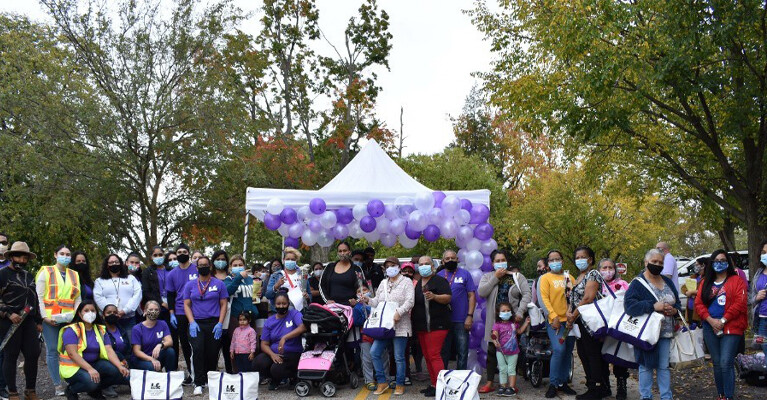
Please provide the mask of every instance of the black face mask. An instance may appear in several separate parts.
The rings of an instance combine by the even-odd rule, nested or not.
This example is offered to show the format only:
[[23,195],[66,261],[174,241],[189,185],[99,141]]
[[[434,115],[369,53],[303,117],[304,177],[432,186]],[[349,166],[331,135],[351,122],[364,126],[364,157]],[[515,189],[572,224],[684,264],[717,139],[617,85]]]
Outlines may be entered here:
[[537,270],[537,274],[540,276],[542,276],[546,274],[548,272],[544,269],[540,270]]
[[88,265],[85,263],[78,263],[73,265],[73,269],[78,272],[87,272],[88,270]]
[[188,262],[190,258],[191,257],[187,254],[180,254],[178,255],[177,256],[177,260],[180,264],[184,264]]
[[288,311],[288,307],[275,307],[276,311],[279,315],[286,315]]
[[663,269],[663,266],[661,265],[648,264],[647,267],[648,271],[653,275],[657,276],[660,275]]
[[198,266],[198,272],[200,276],[206,276],[210,275],[211,270],[210,266],[204,266],[202,267]]
[[111,325],[115,325],[119,323],[120,317],[116,314],[110,314],[112,315],[105,316],[104,319],[107,324]]
[[121,265],[109,265],[108,268],[110,272],[114,273],[118,273],[121,271],[122,267]]
[[445,262],[445,268],[449,271],[454,271],[456,270],[458,265],[457,261],[447,261],[449,262]]
[[19,270],[25,269],[27,265],[27,263],[25,262],[12,262],[13,267]]

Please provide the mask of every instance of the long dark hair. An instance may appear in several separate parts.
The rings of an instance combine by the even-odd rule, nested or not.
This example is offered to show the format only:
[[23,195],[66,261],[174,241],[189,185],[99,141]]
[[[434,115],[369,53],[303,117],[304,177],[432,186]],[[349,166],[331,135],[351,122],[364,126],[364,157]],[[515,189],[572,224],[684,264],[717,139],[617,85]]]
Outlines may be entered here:
[[113,253],[106,256],[103,261],[100,276],[101,279],[111,279],[111,274],[109,270],[108,264],[108,260],[113,256],[117,257],[120,262],[121,268],[119,273],[119,277],[123,278],[127,278],[128,274],[128,271],[124,261],[119,255]]
[[81,251],[77,251],[72,254],[71,258],[72,260],[70,266],[75,265],[75,261],[80,254],[85,258],[86,270],[82,271],[72,268],[78,273],[81,284],[84,284],[92,288],[93,288],[94,284],[93,280],[91,276],[90,265],[88,255]]
[[92,300],[88,299],[82,301],[76,310],[73,318],[72,323],[84,322],[80,316],[80,314],[83,308],[88,305],[93,305],[96,313],[96,318],[92,324],[95,325],[106,325],[99,310],[97,304]]
[[736,274],[731,258],[727,256],[727,252],[721,248],[712,253],[709,261],[711,264],[709,268],[706,268],[702,290],[701,299],[706,306],[709,306],[713,300],[711,296],[711,289],[715,280],[718,273],[714,270],[713,265],[718,255],[723,254],[727,257],[728,268],[727,269],[727,278]]

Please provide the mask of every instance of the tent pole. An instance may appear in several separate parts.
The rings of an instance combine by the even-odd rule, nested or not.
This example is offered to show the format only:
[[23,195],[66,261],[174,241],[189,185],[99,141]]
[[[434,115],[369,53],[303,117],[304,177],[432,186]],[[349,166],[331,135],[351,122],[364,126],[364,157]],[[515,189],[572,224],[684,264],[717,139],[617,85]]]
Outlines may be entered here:
[[247,246],[248,242],[247,241],[248,237],[249,225],[249,220],[250,212],[246,211],[246,214],[244,228],[244,236],[243,249],[242,256],[244,260],[248,260],[246,255],[247,251]]

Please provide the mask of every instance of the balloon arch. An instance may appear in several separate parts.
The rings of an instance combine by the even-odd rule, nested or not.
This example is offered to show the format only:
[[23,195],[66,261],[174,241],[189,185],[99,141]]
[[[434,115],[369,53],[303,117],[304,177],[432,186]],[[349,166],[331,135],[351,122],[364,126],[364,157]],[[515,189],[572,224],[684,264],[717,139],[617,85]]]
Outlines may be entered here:
[[[477,287],[483,274],[492,271],[491,252],[497,249],[497,243],[493,238],[494,228],[489,222],[489,190],[465,191],[432,191],[405,173],[374,141],[370,141],[346,167],[322,189],[315,191],[248,188],[246,195],[247,216],[253,215],[270,230],[278,232],[283,238],[285,246],[298,247],[302,243],[308,246],[318,245],[328,247],[349,237],[380,243],[387,248],[398,244],[407,249],[415,247],[420,238],[432,243],[440,238],[454,239],[458,248],[459,266],[469,271]],[[477,305],[470,334],[469,368],[481,373],[486,364],[486,344],[484,340],[485,300],[477,295]],[[245,240],[247,245],[248,221],[246,217]]]

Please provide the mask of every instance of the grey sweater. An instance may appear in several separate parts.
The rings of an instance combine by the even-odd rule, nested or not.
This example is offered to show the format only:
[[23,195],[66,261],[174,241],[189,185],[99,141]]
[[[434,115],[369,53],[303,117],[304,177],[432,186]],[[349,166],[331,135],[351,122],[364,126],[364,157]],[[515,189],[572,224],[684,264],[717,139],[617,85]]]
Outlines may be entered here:
[[[488,272],[482,276],[478,289],[479,296],[486,299],[485,333],[484,338],[485,342],[489,342],[493,325],[496,319],[495,308],[496,301],[498,294],[498,287],[499,279],[495,276],[495,272]],[[510,287],[509,292],[509,301],[512,307],[512,312],[517,316],[523,317],[532,298],[531,291],[526,278],[520,273],[515,273],[515,284]]]

